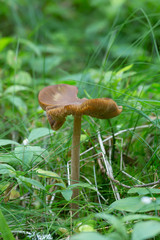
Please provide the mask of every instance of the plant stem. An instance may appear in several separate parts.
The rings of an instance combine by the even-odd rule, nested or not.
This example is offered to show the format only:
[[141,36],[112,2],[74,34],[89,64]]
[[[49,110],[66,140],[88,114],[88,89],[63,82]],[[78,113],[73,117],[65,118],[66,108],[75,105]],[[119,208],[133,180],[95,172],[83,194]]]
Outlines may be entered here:
[[[80,143],[81,125],[81,116],[74,116],[74,125],[73,132],[72,145],[71,162],[71,184],[74,184],[79,182],[79,172],[80,172],[79,168],[80,148]],[[76,197],[76,201],[78,199],[79,191],[79,189],[78,188],[74,188],[73,191],[72,199],[75,199]],[[74,203],[71,204],[72,214],[73,212],[73,210],[78,210],[78,204]],[[78,216],[77,213],[76,216]]]

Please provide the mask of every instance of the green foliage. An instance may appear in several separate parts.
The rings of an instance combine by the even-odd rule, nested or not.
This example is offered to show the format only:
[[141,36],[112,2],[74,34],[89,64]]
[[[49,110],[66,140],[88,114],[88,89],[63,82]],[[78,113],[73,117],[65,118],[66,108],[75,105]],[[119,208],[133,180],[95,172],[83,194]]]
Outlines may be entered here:
[[155,221],[148,221],[146,222],[140,222],[136,224],[135,225],[133,229],[133,231],[132,240],[136,240],[137,238],[141,240],[146,239],[157,236],[160,232],[160,223]]
[[144,212],[153,211],[157,209],[158,210],[160,209],[159,202],[160,199],[158,198],[155,203],[151,201],[150,203],[146,205],[145,202],[141,201],[144,200],[139,197],[128,197],[130,198],[125,198],[111,204],[111,210],[113,209],[121,211],[126,211],[135,213],[136,212]]
[[[43,1],[33,0],[31,5],[27,0],[0,1],[1,32],[0,37],[0,130],[0,192],[1,208],[9,226],[14,232],[16,239],[28,239],[31,233],[33,239],[39,239],[39,232],[42,237],[49,236],[54,239],[65,239],[73,233],[72,239],[120,240],[129,239],[145,239],[158,237],[160,228],[158,212],[160,208],[159,189],[149,187],[145,188],[133,187],[127,192],[123,185],[133,186],[158,181],[160,172],[159,164],[160,156],[160,147],[159,134],[160,126],[159,113],[160,109],[159,52],[160,26],[159,16],[160,5],[157,0],[138,1],[116,0],[87,0],[55,1],[47,0]],[[81,147],[81,180],[79,184],[69,185],[68,174],[70,167],[70,154],[73,116],[68,117],[63,127],[56,132],[51,130],[44,112],[39,106],[37,97],[39,90],[46,86],[60,83],[75,85],[79,88],[78,96],[89,98],[107,97],[112,98],[123,108],[122,114],[116,118],[112,119],[110,125],[104,120],[95,119],[84,116],[82,124]],[[107,176],[97,135],[97,129],[100,133],[103,141],[115,133],[116,139],[112,142],[104,141],[104,147],[107,155],[112,159],[113,175],[122,185],[116,185],[122,199],[116,201]],[[79,204],[79,219],[72,222],[69,213],[71,201]],[[0,220],[0,230],[4,239],[3,233],[11,234],[9,228],[1,224],[6,222]],[[79,200],[72,198],[72,191],[75,187],[80,189]],[[101,160],[101,169],[99,164]]]
[[53,130],[46,128],[35,128],[37,129],[33,129],[29,135],[28,137],[28,141],[30,142],[34,141],[39,138],[42,137],[49,135],[54,132]]
[[[110,230],[104,235],[97,233],[95,229],[90,229],[83,232],[79,234],[73,236],[71,239],[75,240],[88,239],[105,239],[112,240],[112,239],[116,240],[123,239],[121,240],[127,239],[125,240],[133,239],[131,240],[140,239],[148,239],[154,237],[156,237],[159,233],[160,218],[157,216],[148,215],[142,214],[127,214],[126,209],[122,208],[118,209],[118,210],[123,211],[123,212],[122,216],[113,213],[108,214],[107,212],[111,212],[110,211],[111,208],[113,212],[115,208],[117,211],[117,207],[117,206],[121,206],[121,201],[124,200],[126,204],[128,207],[127,211],[131,212],[134,207],[136,203],[134,201],[134,197],[130,197],[132,198],[127,198],[121,199],[123,200],[118,200],[115,202],[116,204],[115,206],[113,202],[106,211],[106,212],[99,213],[94,216],[97,220],[97,225],[98,223],[100,228],[101,226],[101,230],[106,227]],[[156,201],[159,202],[158,198]],[[159,189],[155,189],[153,190],[157,190]],[[145,204],[148,205],[148,203]],[[157,205],[156,208],[157,210]]]
[[1,209],[0,211],[0,231],[2,235],[3,239],[4,240],[15,240],[15,238],[14,238],[12,233],[10,229],[7,224],[6,220],[3,215]]
[[73,240],[80,240],[84,239],[93,240],[109,240],[109,238],[103,236],[98,233],[94,233],[86,232],[87,233],[82,233],[74,236],[70,239]]

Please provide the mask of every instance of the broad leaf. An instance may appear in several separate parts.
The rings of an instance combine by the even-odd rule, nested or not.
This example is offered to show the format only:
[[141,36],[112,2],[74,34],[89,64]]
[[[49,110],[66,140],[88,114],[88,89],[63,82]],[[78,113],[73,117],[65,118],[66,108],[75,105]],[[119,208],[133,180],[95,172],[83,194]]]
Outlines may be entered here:
[[131,188],[128,192],[129,194],[138,193],[140,195],[144,195],[151,194],[149,195],[156,194],[160,194],[160,189],[148,188]]
[[6,99],[18,109],[21,114],[25,114],[27,111],[27,106],[23,100],[19,97],[10,95],[8,95],[4,97],[6,98]]
[[26,91],[31,90],[29,88],[24,86],[18,85],[14,85],[9,87],[5,90],[4,94],[10,94],[21,91],[25,91],[28,90]]
[[45,190],[45,188],[39,181],[29,178],[23,176],[19,176],[17,179],[18,181],[24,183],[22,182],[33,185],[34,186],[39,189]]
[[133,240],[143,240],[152,238],[159,234],[160,234],[160,222],[155,221],[151,220],[152,221],[140,222],[135,224],[133,228],[132,239]]
[[49,177],[54,178],[59,182],[63,184],[63,188],[66,188],[66,186],[64,182],[60,176],[56,173],[51,171],[40,169],[36,169],[36,171],[40,177]]
[[1,164],[0,167],[0,174],[9,174],[11,177],[15,176],[15,172],[16,172],[14,168],[7,164]]
[[65,199],[66,201],[70,201],[72,196],[72,192],[73,194],[72,190],[68,189],[64,190],[62,190],[61,193]]
[[138,220],[143,220],[141,219],[146,220],[153,220],[160,221],[160,218],[156,216],[152,216],[143,214],[129,214],[131,215],[124,216],[122,219],[123,222],[126,222]]
[[0,139],[0,146],[4,146],[9,144],[20,145],[20,144],[12,140],[4,139]]
[[97,191],[97,190],[94,186],[87,183],[86,183],[80,182],[82,183],[71,184],[73,185],[68,186],[68,189],[71,189],[79,187],[83,188],[87,188],[91,189],[95,191]]
[[13,41],[13,38],[9,37],[4,37],[0,39],[0,51],[1,51],[9,44]]
[[37,46],[36,44],[35,44],[31,41],[30,41],[27,39],[20,38],[19,41],[20,43],[25,45],[26,46],[31,49],[31,51],[38,55],[39,57],[41,55],[41,51],[40,50]]
[[30,167],[33,157],[33,152],[31,148],[29,147],[31,146],[18,146],[20,147],[16,147],[14,151],[15,155],[19,161],[20,163],[21,161],[22,166],[24,169],[25,170]]
[[8,50],[6,56],[6,61],[9,66],[14,69],[19,69],[20,68],[22,63],[19,57],[18,56],[14,51],[10,50]]
[[59,65],[62,60],[63,59],[59,56],[50,56],[46,57],[41,57],[33,59],[32,58],[30,63],[33,70],[39,73],[43,73],[45,71],[47,73],[51,71],[51,70]]
[[156,201],[152,201],[149,203],[145,203],[142,199],[144,198],[138,197],[128,197],[130,198],[126,198],[118,200],[112,203],[109,207],[109,211],[117,210],[122,211],[132,212],[134,213],[139,212],[143,212],[159,210],[160,209],[160,205],[158,197]]
[[48,128],[35,128],[37,129],[33,129],[29,135],[29,136],[28,138],[29,142],[31,142],[45,136],[50,135],[53,133],[54,133],[54,131]]
[[28,85],[26,86],[31,85],[32,81],[31,75],[27,72],[23,71],[19,71],[14,77],[15,78],[11,79],[13,83],[14,82],[15,84]]
[[86,240],[84,239],[89,240],[110,240],[110,238],[104,236],[98,233],[92,232],[85,232],[87,233],[82,233],[75,235],[71,237],[71,240]]
[[123,235],[123,238],[124,240],[128,238],[127,235],[126,229],[125,228],[122,222],[116,217],[110,214],[102,213],[98,213],[100,214],[96,214],[97,219],[98,218],[101,218],[107,220],[114,228],[122,237]]

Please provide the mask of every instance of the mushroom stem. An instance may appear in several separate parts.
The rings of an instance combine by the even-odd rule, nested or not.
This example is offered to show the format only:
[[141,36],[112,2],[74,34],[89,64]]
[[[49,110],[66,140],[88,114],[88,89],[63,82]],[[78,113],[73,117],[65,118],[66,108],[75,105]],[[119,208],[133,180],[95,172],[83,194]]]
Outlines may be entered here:
[[[79,182],[79,165],[80,147],[80,143],[81,125],[81,116],[74,116],[74,125],[73,132],[72,145],[71,162],[71,184],[74,184]],[[76,198],[76,200],[77,200],[79,193],[79,189],[75,188],[74,187],[73,192],[72,199]],[[78,210],[78,204],[74,203],[71,204],[72,214],[73,212],[73,210]],[[77,213],[76,216],[78,216]]]

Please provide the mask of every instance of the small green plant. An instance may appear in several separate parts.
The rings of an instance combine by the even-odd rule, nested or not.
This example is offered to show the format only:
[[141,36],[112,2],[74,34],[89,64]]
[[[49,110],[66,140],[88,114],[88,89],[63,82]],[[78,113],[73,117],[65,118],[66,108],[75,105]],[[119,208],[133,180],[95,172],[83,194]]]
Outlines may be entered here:
[[[102,213],[95,214],[94,217],[97,221],[97,225],[94,229],[88,228],[84,229],[83,233],[74,236],[70,239],[77,240],[87,239],[112,240],[112,239],[119,240],[143,240],[153,238],[160,234],[160,218],[157,214],[157,212],[160,208],[160,198],[158,197],[160,193],[160,189],[144,188],[134,188],[129,190],[128,194],[134,194],[138,193],[139,196],[125,198],[118,200],[114,202]],[[97,232],[103,232],[103,235]]]

